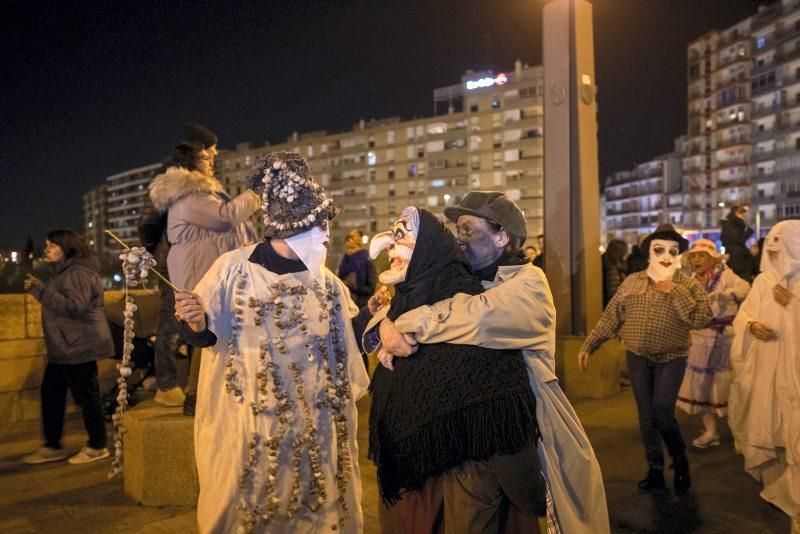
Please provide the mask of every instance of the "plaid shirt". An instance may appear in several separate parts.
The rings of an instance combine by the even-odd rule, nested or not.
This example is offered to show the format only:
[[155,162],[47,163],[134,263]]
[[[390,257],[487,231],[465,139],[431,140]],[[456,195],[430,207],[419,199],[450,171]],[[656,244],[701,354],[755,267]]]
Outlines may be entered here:
[[620,337],[629,351],[658,363],[663,363],[685,356],[691,343],[690,330],[705,328],[712,316],[706,292],[700,283],[678,271],[673,276],[674,288],[668,293],[660,291],[645,272],[637,272],[626,278],[582,346],[582,350],[592,353],[607,340],[615,336]]

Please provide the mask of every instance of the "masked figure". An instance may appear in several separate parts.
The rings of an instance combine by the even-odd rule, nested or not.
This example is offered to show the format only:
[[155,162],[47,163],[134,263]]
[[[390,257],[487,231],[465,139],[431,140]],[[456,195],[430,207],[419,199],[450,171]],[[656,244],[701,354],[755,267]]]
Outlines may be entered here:
[[276,152],[259,159],[249,175],[250,187],[262,194],[266,228],[264,242],[237,249],[220,257],[196,287],[196,295],[177,294],[177,312],[195,335],[194,344],[207,347],[201,366],[195,429],[195,448],[199,482],[198,523],[201,532],[266,532],[275,533],[362,532],[363,526],[356,432],[357,415],[355,401],[365,392],[368,379],[349,320],[357,312],[345,285],[324,266],[328,242],[327,222],[339,212],[310,175],[304,159],[296,153]]
[[730,380],[729,359],[732,335],[732,323],[739,305],[748,294],[751,286],[723,263],[723,256],[717,252],[714,242],[707,239],[698,239],[684,256],[683,261],[693,269],[693,277],[703,285],[708,295],[713,317],[705,329],[691,330],[692,345],[689,350],[686,373],[679,393],[677,406],[689,414],[702,414],[704,433],[692,441],[693,447],[702,448],[719,445],[720,441],[717,426],[717,418],[725,416],[727,412]]
[[762,497],[782,510],[797,522],[800,518],[800,221],[782,221],[772,228],[766,238],[761,263],[761,273],[756,277],[751,291],[742,304],[733,324],[734,336],[731,353],[731,362],[735,376],[729,400],[729,422],[738,451],[744,455],[746,471],[763,484]]
[[685,453],[685,444],[675,416],[675,408],[679,389],[686,369],[687,355],[691,343],[690,330],[706,327],[712,315],[706,292],[699,282],[686,276],[679,271],[679,257],[688,247],[688,242],[669,223],[660,226],[642,242],[642,251],[648,251],[648,266],[644,272],[633,273],[625,279],[582,346],[578,356],[580,366],[585,368],[590,354],[612,337],[620,336],[627,349],[627,364],[639,415],[639,422],[648,468],[647,475],[638,485],[641,492],[665,489],[663,445],[669,450],[674,471],[674,490],[678,495],[687,492],[691,485],[688,460]]
[[[492,523],[511,502],[533,517],[545,514],[545,487],[535,447],[538,434],[533,396],[521,352],[513,350],[502,351],[467,345],[442,344],[421,345],[414,356],[386,362],[393,370],[380,366],[376,369],[371,387],[373,397],[370,415],[370,456],[377,465],[379,487],[384,506],[380,512],[383,532],[429,532],[436,528],[444,501],[455,500],[466,504],[460,507],[469,524],[480,524],[490,532]],[[484,291],[479,281],[469,273],[467,260],[453,236],[435,216],[426,210],[408,207],[390,231],[376,235],[371,242],[370,252],[373,257],[388,247],[391,268],[379,276],[381,283],[395,283],[396,293],[386,314],[376,314],[367,330],[385,317],[394,319],[406,311],[451,297],[457,293],[477,294]],[[476,462],[474,491],[495,492],[498,498],[494,509],[485,516],[468,505],[470,496],[467,490],[438,477],[449,470],[470,462]],[[450,528],[456,519],[445,516],[444,523]]]

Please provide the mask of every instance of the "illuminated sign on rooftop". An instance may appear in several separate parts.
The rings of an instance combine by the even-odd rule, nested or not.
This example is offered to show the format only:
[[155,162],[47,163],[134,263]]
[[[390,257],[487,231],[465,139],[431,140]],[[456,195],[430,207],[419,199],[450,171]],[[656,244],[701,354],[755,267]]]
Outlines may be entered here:
[[508,81],[508,77],[504,73],[500,73],[495,77],[486,77],[475,80],[470,80],[466,82],[466,90],[473,90],[481,88],[484,88],[496,85],[500,86],[505,85]]

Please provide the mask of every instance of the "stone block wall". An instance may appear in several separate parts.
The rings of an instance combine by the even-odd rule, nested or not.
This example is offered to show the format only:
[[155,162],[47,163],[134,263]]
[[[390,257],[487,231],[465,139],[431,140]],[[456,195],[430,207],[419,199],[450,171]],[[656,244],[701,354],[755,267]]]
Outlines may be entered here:
[[[46,353],[41,322],[41,306],[35,298],[26,294],[0,294],[0,423],[40,418],[40,404],[39,391],[46,363]],[[101,391],[109,391],[116,380],[116,361],[109,359],[98,361]],[[104,294],[106,304],[123,298],[123,291],[109,291]],[[67,411],[74,411],[74,406],[69,402]]]

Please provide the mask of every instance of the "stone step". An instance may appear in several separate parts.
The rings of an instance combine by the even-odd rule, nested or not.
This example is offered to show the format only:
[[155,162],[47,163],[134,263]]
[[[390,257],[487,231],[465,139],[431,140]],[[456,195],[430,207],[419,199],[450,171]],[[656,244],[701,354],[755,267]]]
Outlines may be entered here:
[[194,454],[193,432],[194,418],[183,415],[181,407],[163,407],[150,399],[126,411],[123,419],[126,430],[123,441],[124,451],[124,483],[125,493],[139,503],[148,506],[181,505],[196,505],[199,491]]

